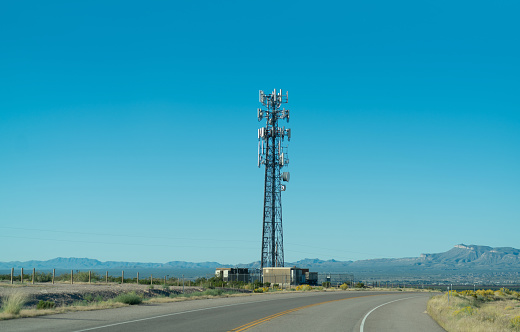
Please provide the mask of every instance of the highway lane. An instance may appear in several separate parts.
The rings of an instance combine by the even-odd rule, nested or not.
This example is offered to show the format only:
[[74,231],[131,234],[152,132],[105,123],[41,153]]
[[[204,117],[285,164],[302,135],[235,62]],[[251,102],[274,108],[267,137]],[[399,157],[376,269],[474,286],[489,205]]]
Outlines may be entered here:
[[422,296],[418,296],[402,300],[403,301],[389,303],[379,307],[370,314],[365,321],[364,328],[361,332],[378,331],[386,330],[391,331],[428,331],[437,332],[444,331],[426,312],[426,304],[429,297]]
[[[263,332],[270,331],[336,331],[369,332],[381,331],[440,332],[444,331],[426,312],[426,304],[431,295],[424,293],[395,293],[374,297],[363,297],[326,303],[286,314],[275,319],[266,321],[259,325],[245,331]],[[235,332],[241,332],[240,328]]]
[[[4,321],[0,321],[0,331],[123,331],[232,331],[292,330],[311,331],[322,330],[322,327],[330,330],[359,331],[362,320],[368,312],[379,305],[390,301],[399,300],[376,309],[365,319],[364,331],[381,331],[375,322],[389,318],[395,320],[409,320],[408,309],[396,309],[395,304],[410,302],[414,308],[423,308],[418,313],[414,311],[413,315],[426,316],[433,327],[439,327],[424,312],[429,293],[386,293],[359,291],[357,292],[318,292],[274,294],[189,301],[163,304],[134,306],[107,310],[81,312]],[[443,331],[433,329],[415,331]],[[402,299],[407,297],[416,297],[417,299]],[[389,314],[387,307],[395,311]]]

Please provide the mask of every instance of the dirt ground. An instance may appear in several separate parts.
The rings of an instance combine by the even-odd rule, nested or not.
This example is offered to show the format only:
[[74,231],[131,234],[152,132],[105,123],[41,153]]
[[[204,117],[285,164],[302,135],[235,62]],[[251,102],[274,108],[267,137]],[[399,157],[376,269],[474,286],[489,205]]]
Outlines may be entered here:
[[[122,293],[133,291],[145,297],[164,296],[168,296],[171,294],[179,294],[183,292],[183,286],[170,286],[166,288],[161,285],[156,285],[152,288],[148,285],[106,283],[76,283],[72,284],[68,283],[53,283],[17,284],[11,285],[10,283],[0,282],[0,300],[11,294],[17,292],[24,293],[27,297],[26,305],[30,306],[34,306],[41,300],[55,302],[57,306],[69,305],[77,301],[81,301],[85,299],[100,297],[104,300],[108,300]],[[192,287],[184,286],[184,292],[189,293],[203,291],[201,287]]]

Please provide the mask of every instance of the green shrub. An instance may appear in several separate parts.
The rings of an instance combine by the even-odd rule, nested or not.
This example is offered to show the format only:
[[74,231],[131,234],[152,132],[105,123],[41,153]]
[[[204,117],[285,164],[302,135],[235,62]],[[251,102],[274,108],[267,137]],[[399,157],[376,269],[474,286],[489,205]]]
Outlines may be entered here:
[[93,299],[93,295],[91,294],[85,294],[83,297],[83,299],[89,302],[91,302]]
[[349,288],[349,286],[345,283],[343,283],[340,287],[340,289],[345,290]]
[[18,315],[23,307],[26,301],[26,297],[21,293],[15,293],[10,295],[6,298],[3,301],[2,307],[2,311],[5,313],[14,315]]
[[56,305],[55,304],[53,301],[48,301],[40,300],[36,307],[38,310],[47,309],[51,309],[55,308]]
[[296,290],[299,291],[311,291],[313,289],[312,286],[305,284],[301,285],[296,286]]
[[142,298],[139,296],[134,292],[128,292],[130,293],[126,293],[118,295],[114,300],[117,302],[125,303],[126,304],[133,305],[142,303]]
[[79,301],[74,301],[72,304],[72,306],[88,306],[88,302],[85,300],[77,300]]
[[[230,294],[235,292],[225,292],[219,289],[219,290],[214,289],[212,290],[208,290],[201,292],[200,291],[200,295],[213,296],[219,296],[223,294]],[[196,292],[192,294],[195,294],[199,292]]]
[[197,292],[181,294],[170,294],[171,299],[172,298],[180,297],[184,297],[188,298],[190,297],[205,296],[214,296],[229,295],[237,293],[238,292],[230,291],[224,291],[220,289],[208,289],[206,290],[201,292]]
[[[89,275],[88,271],[86,272],[75,271],[73,274],[73,281],[76,282],[88,282],[89,280]],[[103,281],[105,280],[104,276],[100,276],[99,274],[95,272],[91,272],[91,282],[96,282]],[[55,280],[69,282],[71,277],[70,273],[64,273],[56,277]],[[113,278],[109,276],[109,281],[112,281]],[[52,278],[52,274],[49,274],[49,277]]]
[[520,316],[516,316],[510,320],[510,327],[516,330],[520,330]]
[[51,282],[52,280],[52,273],[35,272],[35,282]]
[[454,311],[453,315],[455,316],[460,315],[467,315],[471,316],[472,315],[476,312],[476,308],[474,308],[470,306],[465,306],[460,309],[455,311]]
[[329,282],[325,281],[327,282],[322,282],[322,287],[326,288],[330,288],[331,286],[331,282]]
[[235,288],[244,288],[246,284],[245,282],[241,281],[233,280],[235,281],[232,281],[228,282],[228,287]]
[[[227,283],[223,281],[223,277],[219,276],[214,277],[210,278],[209,278],[206,283],[205,282],[206,287],[210,288],[221,287],[225,287]],[[183,284],[178,281],[178,285],[182,285]],[[200,280],[196,280],[196,282],[199,281],[200,283]]]

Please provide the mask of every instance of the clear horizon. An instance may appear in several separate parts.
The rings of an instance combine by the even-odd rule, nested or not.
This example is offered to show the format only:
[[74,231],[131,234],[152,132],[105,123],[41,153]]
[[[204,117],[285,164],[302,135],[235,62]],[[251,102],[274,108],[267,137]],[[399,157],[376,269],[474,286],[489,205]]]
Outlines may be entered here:
[[[222,262],[216,261],[168,261],[164,262],[152,261],[119,261],[107,260],[103,261],[93,257],[65,257],[61,256],[45,260],[38,260],[18,261],[16,262],[23,263],[32,261],[45,262],[50,261],[58,259],[76,259],[80,260],[84,259],[89,260],[94,260],[98,261],[102,263],[113,262],[129,263],[156,264],[164,264],[172,262],[179,262],[200,264],[203,263],[217,263],[223,265],[228,265],[232,266],[237,264],[228,264]],[[462,246],[473,247],[471,246],[483,247],[487,247],[493,249],[500,249],[505,248],[509,249],[520,250],[512,247],[491,247],[483,245],[467,244],[462,244],[462,243],[453,246],[449,249],[443,252],[429,253],[425,252],[421,254],[442,254],[454,248]],[[348,262],[332,258],[327,260],[322,260],[316,257],[306,257],[292,262],[286,262],[289,263],[293,263],[306,260],[336,261],[337,262]],[[240,262],[238,265],[242,264],[250,264],[260,262],[260,259],[255,261],[245,262]],[[396,259],[403,258],[419,258],[420,254],[419,256],[409,257],[396,257]],[[366,258],[365,260],[375,260],[381,258]],[[11,263],[9,262],[1,261],[0,263]],[[356,260],[350,260],[354,262],[358,260]]]
[[187,2],[177,3],[121,1],[95,2],[6,2],[0,15],[0,176],[0,261],[48,260],[57,257],[93,257],[101,261],[212,261],[235,264],[260,260],[264,170],[257,168],[258,90],[282,89],[289,93],[291,139],[289,150],[291,180],[282,196],[285,261],[292,262],[308,257],[346,261],[377,258],[417,257],[421,254],[443,252],[460,243],[515,248],[520,230],[520,100],[520,47],[517,41],[519,3],[455,2],[374,1],[362,3],[289,1],[281,3]]

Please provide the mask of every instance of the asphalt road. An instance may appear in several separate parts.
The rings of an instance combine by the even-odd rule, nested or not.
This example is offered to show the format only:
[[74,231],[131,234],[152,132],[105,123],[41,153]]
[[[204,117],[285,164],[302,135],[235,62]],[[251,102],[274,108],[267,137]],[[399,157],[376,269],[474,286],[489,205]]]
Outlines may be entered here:
[[360,292],[319,292],[272,294],[179,302],[162,304],[133,306],[115,309],[72,313],[4,321],[0,321],[0,331],[126,331],[272,331],[352,331],[359,332],[382,331],[420,331],[431,332],[444,331],[425,312],[429,293],[394,292],[390,293]]

